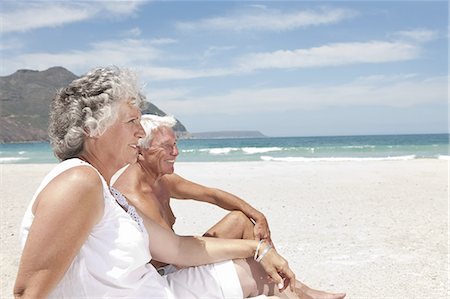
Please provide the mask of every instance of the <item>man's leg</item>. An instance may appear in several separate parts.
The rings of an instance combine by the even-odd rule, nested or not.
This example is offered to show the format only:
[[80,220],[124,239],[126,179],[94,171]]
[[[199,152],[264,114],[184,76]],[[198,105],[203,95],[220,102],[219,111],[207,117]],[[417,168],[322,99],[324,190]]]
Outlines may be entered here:
[[254,239],[254,235],[253,231],[254,225],[252,221],[243,213],[239,211],[233,211],[228,214],[216,224],[207,231],[203,236],[230,239]]
[[280,293],[277,286],[267,278],[267,274],[263,269],[259,263],[255,262],[251,257],[247,259],[233,260],[240,281],[243,292],[245,298],[253,296],[257,296],[262,294],[267,295],[274,295],[280,298],[290,298],[313,299],[341,299],[345,297],[344,293],[339,294],[329,293],[322,291],[312,289],[297,280],[295,290],[293,293],[289,287]]

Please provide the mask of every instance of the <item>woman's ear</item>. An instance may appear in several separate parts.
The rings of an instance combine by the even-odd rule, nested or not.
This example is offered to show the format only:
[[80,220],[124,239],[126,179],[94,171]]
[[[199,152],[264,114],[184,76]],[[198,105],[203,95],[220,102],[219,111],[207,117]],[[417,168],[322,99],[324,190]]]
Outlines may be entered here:
[[90,132],[89,128],[85,127],[84,126],[83,131],[85,136],[89,138],[96,139],[100,136],[92,136],[90,133]]

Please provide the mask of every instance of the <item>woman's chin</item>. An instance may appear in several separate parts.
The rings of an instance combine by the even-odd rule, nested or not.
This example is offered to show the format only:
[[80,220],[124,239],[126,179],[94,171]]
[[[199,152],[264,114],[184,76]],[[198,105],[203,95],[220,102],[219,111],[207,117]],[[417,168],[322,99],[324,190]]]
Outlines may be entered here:
[[129,164],[133,164],[137,162],[138,158],[138,157],[137,153],[136,155],[132,155],[126,159],[123,160],[120,167],[121,168]]

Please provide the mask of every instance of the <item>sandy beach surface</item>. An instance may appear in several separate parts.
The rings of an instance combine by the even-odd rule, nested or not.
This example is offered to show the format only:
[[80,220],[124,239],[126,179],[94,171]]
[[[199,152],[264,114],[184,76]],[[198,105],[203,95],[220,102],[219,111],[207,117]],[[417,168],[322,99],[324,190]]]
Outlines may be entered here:
[[[449,160],[419,159],[404,161],[313,162],[257,162],[177,163],[176,172],[187,178],[203,184],[220,188],[236,194],[246,200],[265,214],[268,219],[277,250],[286,257],[299,279],[312,287],[332,291],[345,291],[348,298],[448,298],[448,232]],[[1,298],[10,298],[20,256],[18,228],[28,202],[44,176],[53,166],[45,164],[6,164],[1,166]],[[180,235],[201,234],[227,213],[210,205],[195,202],[174,200],[172,204],[177,218],[175,229]]]

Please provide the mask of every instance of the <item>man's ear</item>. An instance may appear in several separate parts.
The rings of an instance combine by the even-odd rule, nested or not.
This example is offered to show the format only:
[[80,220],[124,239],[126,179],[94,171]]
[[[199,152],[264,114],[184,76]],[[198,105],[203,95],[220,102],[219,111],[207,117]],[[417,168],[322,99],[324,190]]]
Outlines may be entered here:
[[143,161],[144,159],[144,157],[142,153],[143,149],[140,147],[138,147],[138,155],[137,160],[139,161]]

